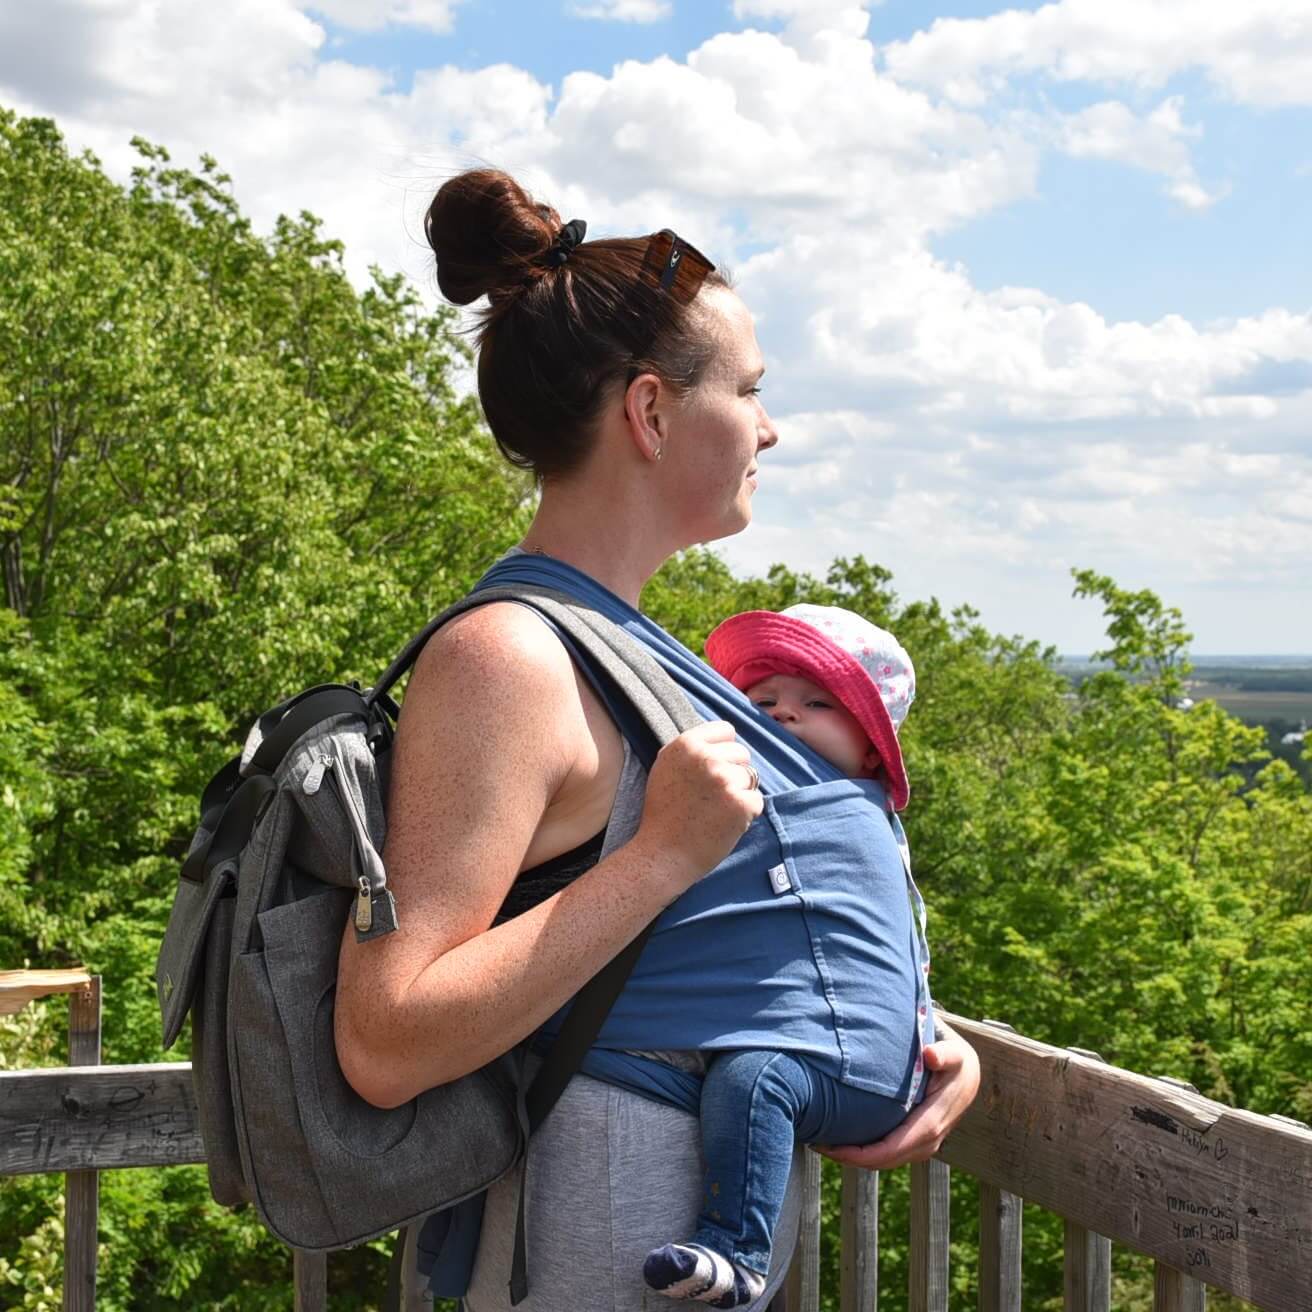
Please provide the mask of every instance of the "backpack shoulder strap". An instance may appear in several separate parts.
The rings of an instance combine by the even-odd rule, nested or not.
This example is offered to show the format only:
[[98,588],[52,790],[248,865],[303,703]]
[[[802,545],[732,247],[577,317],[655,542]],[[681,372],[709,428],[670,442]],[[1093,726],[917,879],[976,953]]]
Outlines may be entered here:
[[438,615],[404,648],[365,697],[369,703],[389,693],[399,679],[412,667],[426,643],[438,629],[459,615],[491,602],[510,601],[531,607],[550,621],[560,634],[569,636],[572,653],[582,658],[589,674],[601,673],[632,707],[660,746],[701,720],[680,688],[646,648],[607,617],[563,593],[539,585],[523,584],[490,588],[471,593]]
[[[409,643],[366,697],[385,695],[411,666],[432,634],[456,615],[493,601],[512,601],[536,610],[556,631],[648,769],[658,749],[702,720],[677,684],[644,646],[607,617],[562,593],[536,585],[515,585],[478,590],[446,610]],[[579,991],[533,1081],[524,1094],[523,1114],[530,1132],[542,1123],[583,1061],[641,953],[652,928],[651,923]],[[523,1185],[521,1181],[510,1283],[511,1305],[521,1302],[528,1293]]]

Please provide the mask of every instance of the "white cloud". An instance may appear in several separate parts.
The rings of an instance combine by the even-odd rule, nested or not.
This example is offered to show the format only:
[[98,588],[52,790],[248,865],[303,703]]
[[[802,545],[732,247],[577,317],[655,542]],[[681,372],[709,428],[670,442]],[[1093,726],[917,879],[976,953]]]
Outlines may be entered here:
[[454,11],[463,0],[298,0],[298,7],[323,17],[336,25],[355,31],[376,31],[390,25],[413,27],[439,34],[449,33],[454,25]]
[[733,0],[732,10],[735,18],[741,21],[757,18],[767,20],[781,20],[796,28],[814,32],[827,31],[847,36],[863,37],[868,27],[870,5],[852,0]]
[[597,0],[592,3],[575,3],[570,5],[568,12],[575,17],[586,19],[644,24],[662,21],[670,17],[673,11],[671,0]]
[[[594,235],[673,226],[735,268],[770,362],[765,393],[784,438],[764,461],[756,527],[723,546],[735,564],[759,568],[773,558],[820,570],[836,555],[860,552],[894,567],[902,593],[986,602],[987,621],[1048,636],[1066,606],[1069,565],[1095,565],[1134,583],[1205,598],[1239,578],[1279,596],[1298,592],[1311,546],[1312,316],[1291,308],[1204,326],[1167,313],[1149,322],[1111,321],[1093,304],[1066,302],[1030,286],[981,291],[964,268],[934,257],[933,236],[1035,193],[1044,150],[1117,161],[1159,175],[1184,203],[1213,198],[1194,173],[1190,152],[1198,136],[1174,96],[1141,113],[1115,100],[1047,119],[947,101],[879,63],[856,5],[737,0],[738,17],[785,20],[783,31],[722,32],[688,55],[567,76],[557,89],[510,65],[420,70],[404,91],[384,72],[327,58],[324,30],[290,0],[51,2],[40,22],[23,6],[0,6],[0,102],[56,115],[76,146],[91,145],[120,177],[127,174],[133,132],[164,142],[183,163],[208,150],[234,175],[239,200],[261,227],[280,211],[314,210],[346,244],[355,277],[372,262],[406,270],[431,292],[432,275],[418,215],[444,175],[478,162],[505,166],[566,217],[585,217]],[[944,58],[943,75],[980,77],[981,63]],[[396,9],[360,3],[351,22]]]
[[888,229],[920,233],[944,228],[1031,192],[1037,163],[1037,150],[1017,136],[950,107],[936,106],[920,92],[900,87],[874,69],[872,47],[860,37],[829,37],[823,59],[811,58],[790,41],[772,34],[751,32],[715,36],[681,63],[663,57],[650,63],[624,62],[608,77],[583,72],[566,77],[552,119],[555,146],[551,167],[560,177],[604,177],[607,192],[639,194],[656,186],[680,194],[699,207],[747,206],[749,227],[775,231],[844,218],[868,226],[873,242],[889,241]]
[[1223,94],[1237,102],[1266,106],[1312,104],[1312,9],[1302,0],[1188,0],[1058,0],[1034,10],[1012,9],[979,19],[938,19],[926,30],[884,49],[886,67],[899,80],[937,89],[962,104],[978,104],[1015,74],[1042,73],[1056,80],[1159,87],[1174,75],[1193,69],[1202,70]]
[[1167,177],[1167,194],[1189,209],[1205,209],[1226,193],[1226,188],[1211,194],[1198,182],[1188,143],[1202,137],[1202,127],[1186,125],[1181,117],[1182,96],[1167,97],[1150,114],[1139,116],[1127,105],[1118,101],[1103,101],[1073,114],[1060,116],[1054,123],[1056,147],[1072,157],[1116,161]]

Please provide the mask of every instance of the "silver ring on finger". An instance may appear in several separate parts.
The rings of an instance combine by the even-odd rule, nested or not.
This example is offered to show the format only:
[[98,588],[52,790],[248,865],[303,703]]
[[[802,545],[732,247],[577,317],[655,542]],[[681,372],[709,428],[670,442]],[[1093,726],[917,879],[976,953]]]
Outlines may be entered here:
[[744,768],[748,771],[750,778],[748,786],[748,791],[755,791],[759,789],[759,775],[756,769],[750,764],[745,764]]

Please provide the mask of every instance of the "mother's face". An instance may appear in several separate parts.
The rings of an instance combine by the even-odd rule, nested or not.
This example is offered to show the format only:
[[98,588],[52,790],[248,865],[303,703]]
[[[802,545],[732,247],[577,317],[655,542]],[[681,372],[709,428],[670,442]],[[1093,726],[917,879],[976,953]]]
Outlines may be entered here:
[[740,532],[751,520],[751,499],[757,485],[757,454],[777,443],[778,435],[759,396],[764,364],[750,313],[740,298],[728,288],[712,287],[703,291],[698,300],[699,327],[710,334],[717,348],[699,383],[672,408],[664,463],[675,510],[689,542],[708,542]]

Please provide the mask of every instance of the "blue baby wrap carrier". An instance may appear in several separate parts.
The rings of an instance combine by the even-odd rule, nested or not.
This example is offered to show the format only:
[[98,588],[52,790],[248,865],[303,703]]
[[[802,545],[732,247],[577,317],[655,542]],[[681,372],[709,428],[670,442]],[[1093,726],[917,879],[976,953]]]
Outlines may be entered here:
[[[704,718],[731,722],[759,774],[764,810],[727,858],[662,913],[581,1070],[696,1114],[701,1080],[629,1050],[722,1050],[753,1047],[795,1053],[835,1080],[912,1105],[921,1089],[923,1045],[932,1041],[932,1020],[919,898],[910,879],[901,827],[877,781],[849,779],[747,701],[745,696],[653,622],[590,577],[551,557],[516,552],[493,564],[474,591],[514,583],[548,587],[600,612],[647,648]],[[444,1247],[433,1290],[455,1294],[464,1289],[457,1269],[472,1259],[476,1223],[461,1259]],[[435,1250],[444,1224],[430,1217],[420,1249]],[[554,1037],[567,1007],[542,1027],[541,1038]]]
[[[646,646],[702,716],[732,723],[759,773],[765,808],[729,856],[663,912],[597,1039],[602,1050],[763,1048],[796,1053],[844,1084],[911,1103],[922,1039],[933,1028],[914,896],[883,790],[875,780],[851,780],[748,702],[744,695],[650,620],[585,574],[553,558],[517,553],[494,563],[474,590],[512,583],[545,585],[592,607]],[[563,1011],[543,1029],[548,1036],[558,1027]]]

